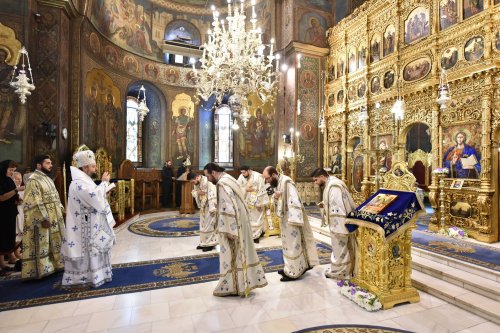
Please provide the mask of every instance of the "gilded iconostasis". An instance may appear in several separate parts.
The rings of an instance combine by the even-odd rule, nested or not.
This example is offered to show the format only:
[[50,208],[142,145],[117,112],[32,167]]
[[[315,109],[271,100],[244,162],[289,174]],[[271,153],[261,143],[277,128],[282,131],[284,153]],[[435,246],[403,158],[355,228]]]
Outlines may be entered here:
[[[498,95],[498,80],[497,65],[500,53],[498,1],[443,0],[439,1],[392,1],[374,0],[361,5],[350,17],[327,31],[330,53],[328,60],[329,81],[325,90],[328,124],[324,162],[335,173],[347,181],[358,202],[367,198],[376,188],[383,174],[396,161],[405,160],[417,179],[417,183],[436,211],[431,221],[431,229],[439,229],[442,223],[463,227],[476,239],[491,242],[498,240],[498,196],[494,193],[498,186],[498,101],[493,97]],[[404,100],[406,107],[404,118],[398,122],[391,112],[397,99]],[[448,84],[451,100],[442,107],[438,103],[438,86]],[[441,179],[435,171],[444,167],[449,172]],[[367,112],[367,119],[359,118],[363,112]],[[439,193],[444,193],[444,201],[439,198]]]

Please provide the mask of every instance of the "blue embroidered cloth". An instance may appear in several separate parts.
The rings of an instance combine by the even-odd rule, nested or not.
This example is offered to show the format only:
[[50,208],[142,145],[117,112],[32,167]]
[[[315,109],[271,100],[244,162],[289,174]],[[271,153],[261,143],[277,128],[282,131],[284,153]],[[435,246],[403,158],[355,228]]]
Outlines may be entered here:
[[[383,229],[386,238],[396,231],[402,226],[413,218],[419,211],[423,211],[424,207],[418,200],[416,193],[410,192],[380,189],[369,198],[362,204],[349,214],[348,217],[373,223],[377,225]],[[379,194],[388,194],[397,195],[397,198],[391,203],[379,214],[370,213],[362,211],[363,207]],[[357,225],[350,223],[346,220],[346,225],[349,231],[353,231],[357,229]]]

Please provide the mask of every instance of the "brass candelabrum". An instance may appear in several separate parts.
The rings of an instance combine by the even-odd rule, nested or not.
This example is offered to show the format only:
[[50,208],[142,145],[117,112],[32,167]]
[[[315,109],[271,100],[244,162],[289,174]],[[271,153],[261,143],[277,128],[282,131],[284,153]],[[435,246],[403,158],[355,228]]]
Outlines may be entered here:
[[433,173],[437,175],[438,179],[439,197],[439,207],[440,223],[440,227],[439,232],[443,234],[446,230],[445,225],[445,193],[444,189],[445,187],[445,183],[444,179],[449,172],[450,171],[446,168],[438,168],[433,171]]
[[[300,131],[290,128],[290,134],[283,134],[283,140],[285,144],[283,147],[283,155],[278,163],[277,170],[281,173],[288,175],[294,180],[296,180],[297,171],[297,164],[303,163],[306,157],[300,153]],[[289,154],[287,154],[287,144],[289,147]]]

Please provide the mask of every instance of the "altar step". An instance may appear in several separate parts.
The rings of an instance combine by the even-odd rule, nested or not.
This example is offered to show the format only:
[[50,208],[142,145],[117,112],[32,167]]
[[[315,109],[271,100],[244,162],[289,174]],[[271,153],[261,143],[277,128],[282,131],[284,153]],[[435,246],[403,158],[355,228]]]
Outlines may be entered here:
[[[464,309],[500,325],[500,272],[489,269],[418,248],[412,247],[412,283],[416,288]],[[330,243],[329,231],[325,228],[321,228],[319,219],[312,218],[310,220],[316,239]]]

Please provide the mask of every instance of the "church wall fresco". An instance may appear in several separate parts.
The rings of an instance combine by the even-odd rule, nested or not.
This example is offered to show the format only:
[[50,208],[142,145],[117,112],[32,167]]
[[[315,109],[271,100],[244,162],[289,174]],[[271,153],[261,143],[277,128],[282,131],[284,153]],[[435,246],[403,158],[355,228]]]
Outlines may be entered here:
[[268,102],[264,104],[259,100],[258,96],[252,95],[249,99],[249,104],[251,117],[246,127],[240,124],[240,128],[234,138],[235,142],[237,141],[236,160],[236,165],[244,165],[252,167],[258,167],[272,165],[275,158],[275,140],[276,136],[275,129],[275,108]]
[[311,11],[310,9],[298,7],[296,11],[296,17],[298,21],[296,37],[298,41],[320,47],[327,47],[325,32],[332,24],[332,15],[316,11]]
[[309,56],[302,56],[301,65],[297,72],[297,79],[298,93],[297,98],[301,100],[301,114],[297,116],[296,124],[300,134],[299,144],[300,148],[300,153],[306,157],[305,161],[297,166],[297,178],[303,178],[309,177],[311,172],[317,167],[320,162],[320,155],[318,149],[318,145],[320,141],[320,137],[317,126],[319,114],[320,106],[319,100],[321,80],[320,76],[321,66],[321,59]]
[[[182,2],[155,0],[133,0],[129,1],[111,0],[92,0],[89,15],[90,20],[100,33],[114,44],[132,53],[154,60],[163,62],[164,56],[162,48],[165,39],[188,38],[184,41],[197,45],[204,42],[206,37],[206,31],[210,28],[213,18],[210,8],[206,6],[206,2],[201,5],[198,1]],[[268,10],[275,7],[272,0],[259,0],[255,7],[259,25],[263,31],[263,40],[267,41],[274,36],[272,11]],[[223,18],[227,10],[227,1],[220,1],[215,3]],[[251,14],[250,1],[246,7],[247,15]],[[182,22],[188,23],[183,26]]]
[[[429,227],[438,230],[442,214],[446,224],[465,228],[473,238],[486,242],[498,241],[499,230],[498,211],[500,196],[496,195],[499,183],[498,160],[498,138],[493,142],[492,131],[497,131],[500,117],[495,110],[493,93],[499,79],[495,64],[500,58],[497,37],[498,6],[492,2],[459,0],[425,1],[394,1],[388,6],[385,0],[374,0],[359,7],[351,15],[327,31],[330,48],[329,66],[337,66],[342,59],[352,60],[349,72],[329,80],[325,90],[326,95],[347,92],[347,103],[340,101],[328,107],[327,118],[345,116],[343,124],[347,127],[340,144],[347,147],[353,138],[361,135],[363,144],[373,148],[376,135],[380,138],[386,136],[392,155],[392,163],[407,159],[411,154],[413,165],[415,156],[427,158],[425,165],[431,170],[445,166],[452,171],[444,180],[444,215],[439,210],[440,181],[436,175],[427,176],[425,169],[420,184],[427,188],[430,201],[435,210]],[[375,162],[366,151],[357,151],[342,161],[342,169],[353,167],[362,160],[364,165],[362,182],[352,174],[342,172],[342,176],[354,191],[355,200],[364,200],[375,190],[374,167],[365,167]],[[446,69],[452,100],[443,111],[436,102],[441,69]],[[404,119],[397,125],[393,120],[391,109],[398,94],[398,88],[407,105]],[[359,45],[368,45],[368,62],[365,68],[359,68]],[[417,124],[426,132],[427,142],[414,141],[415,134],[408,135]],[[362,107],[368,109],[369,121],[360,128],[357,118]],[[377,40],[382,36],[382,49],[378,60],[378,52],[373,56],[372,41]],[[367,82],[367,93],[359,94],[359,88],[363,82]],[[460,189],[451,187],[458,180],[464,183]],[[332,148],[330,142],[322,147],[325,152]],[[463,203],[470,203],[466,210]]]

